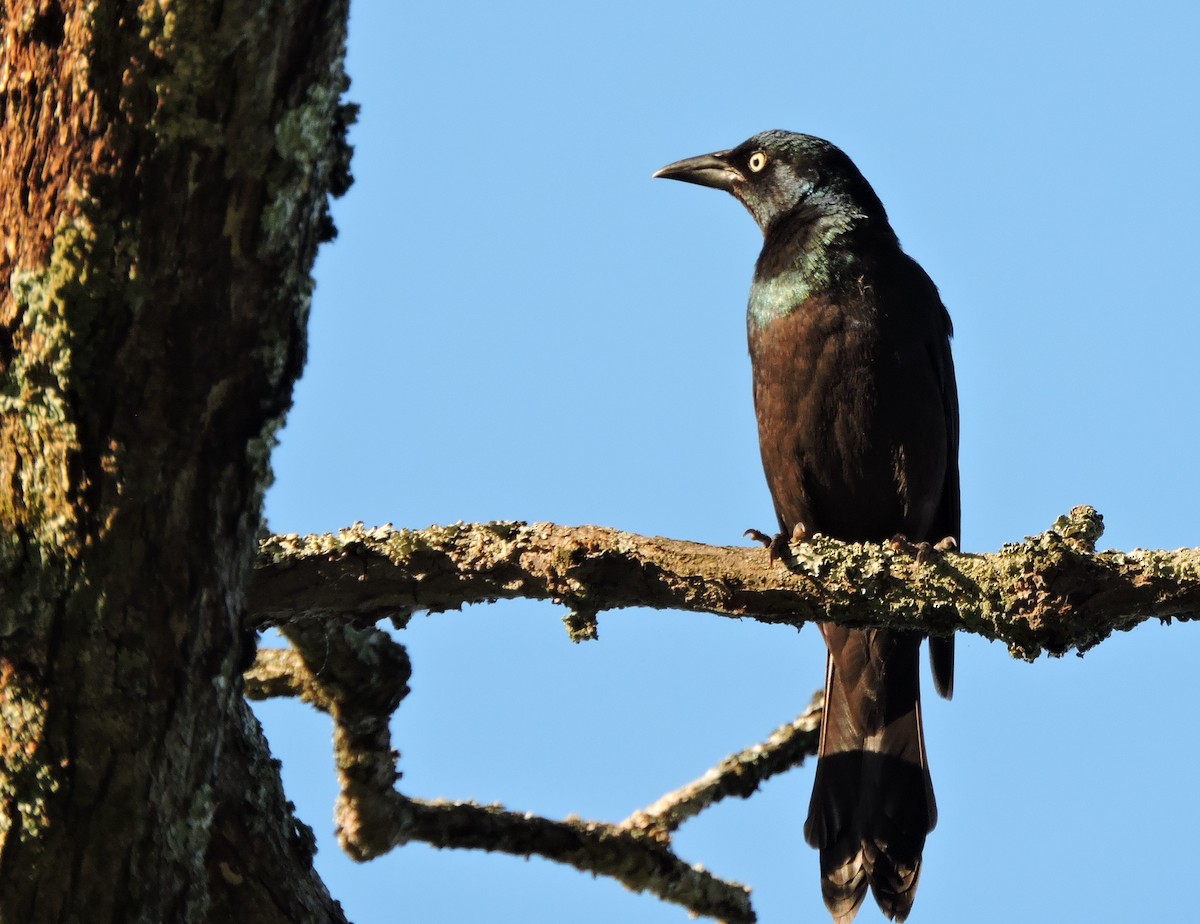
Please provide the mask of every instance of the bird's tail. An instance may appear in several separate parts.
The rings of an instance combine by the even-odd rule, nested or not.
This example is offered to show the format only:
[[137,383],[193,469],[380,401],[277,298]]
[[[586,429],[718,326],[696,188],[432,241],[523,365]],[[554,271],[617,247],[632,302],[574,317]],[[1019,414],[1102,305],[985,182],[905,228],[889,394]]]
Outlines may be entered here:
[[924,748],[919,689],[919,634],[880,630],[849,630],[830,625],[821,626],[829,648],[819,755],[805,836],[809,844],[819,849],[823,896],[836,924],[850,924],[869,888],[886,917],[903,922],[913,905],[926,835],[936,824],[936,808]]

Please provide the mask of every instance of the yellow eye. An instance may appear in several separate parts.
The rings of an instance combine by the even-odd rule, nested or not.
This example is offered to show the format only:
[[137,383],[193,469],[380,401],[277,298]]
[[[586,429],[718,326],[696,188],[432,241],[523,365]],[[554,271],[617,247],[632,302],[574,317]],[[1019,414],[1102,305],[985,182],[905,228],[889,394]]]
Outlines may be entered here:
[[763,170],[767,163],[767,155],[762,151],[756,151],[750,157],[748,161],[748,165],[751,171],[756,173]]

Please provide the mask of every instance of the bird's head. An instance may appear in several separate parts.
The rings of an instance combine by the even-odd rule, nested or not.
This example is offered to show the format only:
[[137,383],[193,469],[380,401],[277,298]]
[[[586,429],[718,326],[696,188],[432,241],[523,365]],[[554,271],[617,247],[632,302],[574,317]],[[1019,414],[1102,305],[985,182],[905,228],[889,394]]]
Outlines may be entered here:
[[774,221],[801,208],[812,209],[815,214],[843,218],[886,218],[886,213],[878,197],[848,156],[833,144],[813,136],[777,130],[759,133],[732,149],[690,158],[667,165],[654,173],[653,177],[674,179],[728,191],[745,206],[765,233]]

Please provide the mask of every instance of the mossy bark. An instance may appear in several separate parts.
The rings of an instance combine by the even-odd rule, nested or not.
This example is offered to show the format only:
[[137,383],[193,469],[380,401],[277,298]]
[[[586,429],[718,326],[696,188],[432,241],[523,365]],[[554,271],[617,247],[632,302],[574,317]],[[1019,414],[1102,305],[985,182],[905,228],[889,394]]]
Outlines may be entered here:
[[251,598],[251,619],[264,628],[315,618],[357,623],[389,618],[402,627],[414,611],[437,612],[477,603],[516,598],[554,600],[570,608],[564,622],[575,641],[596,638],[599,613],[626,607],[686,610],[791,625],[827,621],[854,628],[908,628],[935,635],[966,631],[1004,642],[1013,655],[1032,661],[1041,653],[1085,652],[1117,630],[1128,630],[1148,619],[1188,621],[1200,617],[1200,549],[1095,551],[1104,524],[1095,509],[1079,505],[1044,532],[991,553],[963,554],[902,542],[846,543],[816,534],[773,557],[767,549],[706,545],[661,537],[647,537],[598,526],[569,527],[548,523],[496,522],[411,530],[355,525],[336,534],[272,536],[262,543]]
[[[311,871],[311,846],[295,830],[256,725],[242,702],[240,675],[252,654],[253,639],[243,631],[245,599],[272,443],[303,361],[311,266],[319,241],[330,234],[326,195],[346,186],[343,49],[348,0],[181,0],[175,3],[29,0],[0,4],[0,112],[0,281],[0,763],[0,921],[198,921],[239,908],[238,896],[255,895],[253,920],[339,920],[340,912]],[[270,840],[270,849],[248,849],[239,838]]]

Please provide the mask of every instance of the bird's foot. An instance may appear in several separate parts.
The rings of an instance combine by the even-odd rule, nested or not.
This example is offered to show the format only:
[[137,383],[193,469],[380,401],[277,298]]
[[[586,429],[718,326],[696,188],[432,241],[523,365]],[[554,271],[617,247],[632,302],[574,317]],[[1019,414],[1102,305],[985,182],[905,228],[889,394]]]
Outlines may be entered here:
[[920,564],[924,564],[933,552],[943,554],[957,550],[958,546],[956,539],[952,536],[947,536],[933,544],[926,541],[912,543],[902,534],[896,534],[886,543],[894,550],[904,552],[914,556]]
[[769,551],[769,561],[772,565],[777,559],[782,559],[787,556],[791,544],[801,544],[807,541],[811,534],[803,523],[797,523],[792,532],[790,539],[781,532],[771,535],[752,528],[745,531],[744,536],[752,539],[762,544]]

